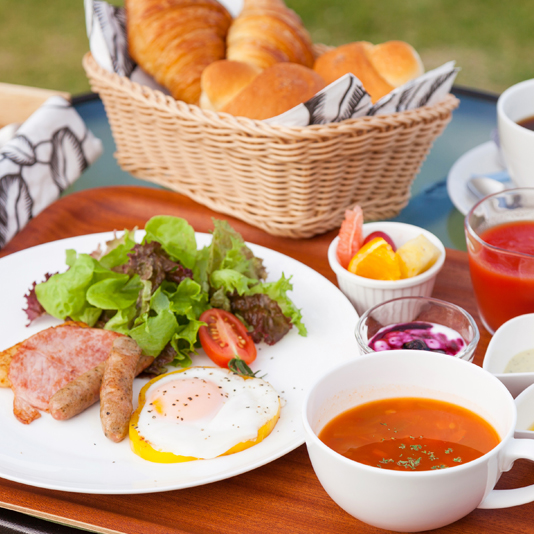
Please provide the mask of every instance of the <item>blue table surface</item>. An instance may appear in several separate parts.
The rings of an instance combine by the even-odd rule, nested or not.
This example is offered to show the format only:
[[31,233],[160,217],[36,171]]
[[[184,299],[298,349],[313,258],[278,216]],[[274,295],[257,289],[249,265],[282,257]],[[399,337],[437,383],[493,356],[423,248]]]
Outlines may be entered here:
[[[463,229],[464,216],[454,207],[447,193],[446,181],[449,170],[456,160],[469,150],[490,139],[491,132],[496,126],[496,96],[455,87],[453,92],[460,100],[460,107],[453,112],[453,118],[441,136],[437,139],[412,186],[412,197],[407,207],[393,220],[412,224],[425,228],[439,237],[446,247],[465,251],[466,247]],[[103,105],[100,98],[84,97],[74,98],[74,105],[92,132],[103,141],[104,153],[64,194],[91,188],[113,185],[142,185],[148,187],[159,187],[153,183],[135,178],[130,174],[120,169],[114,157],[115,145]]]

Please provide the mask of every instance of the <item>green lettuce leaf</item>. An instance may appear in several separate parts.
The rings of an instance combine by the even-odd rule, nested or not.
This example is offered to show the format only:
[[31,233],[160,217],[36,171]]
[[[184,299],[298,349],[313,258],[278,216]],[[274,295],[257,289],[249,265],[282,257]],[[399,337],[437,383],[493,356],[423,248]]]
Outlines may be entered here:
[[168,298],[161,289],[161,285],[153,295],[150,304],[150,310],[137,319],[136,326],[129,331],[129,335],[138,343],[144,354],[156,357],[171,340],[179,327],[177,320],[173,312],[169,309],[170,303]]
[[186,317],[190,321],[198,319],[202,313],[209,308],[208,301],[208,295],[202,289],[198,283],[190,279],[184,279],[179,285],[173,293],[167,292],[167,288],[172,284],[164,284],[163,288],[169,299],[171,311],[177,315]]
[[113,331],[127,335],[129,334],[131,324],[136,317],[137,311],[135,304],[125,309],[118,310],[116,314],[105,324],[104,329]]
[[77,254],[72,250],[68,250],[66,254],[66,262],[69,268],[66,272],[53,275],[47,281],[37,285],[35,289],[38,300],[44,308],[50,315],[62,319],[71,318],[72,320],[85,322],[91,326],[95,324],[102,311],[101,307],[96,307],[87,300],[87,291],[94,284],[109,279],[117,279],[123,276],[101,266],[99,262],[88,254]]
[[196,354],[196,347],[198,344],[198,332],[199,328],[206,324],[200,321],[194,320],[178,328],[171,341],[172,346],[176,352],[175,358],[172,364],[176,366],[187,367],[192,364],[190,354]]
[[127,274],[119,277],[115,278],[106,278],[89,287],[86,297],[88,302],[92,305],[99,308],[107,310],[119,310],[131,307],[137,300],[139,293],[143,287],[138,274],[130,278]]
[[170,216],[155,216],[148,221],[145,226],[146,235],[144,240],[147,242],[155,241],[159,242],[172,259],[176,261],[180,261],[184,266],[190,269],[194,267],[196,259],[197,251],[196,239],[194,229],[184,219]]
[[122,236],[106,242],[106,249],[103,255],[99,260],[100,264],[104,267],[110,270],[117,266],[127,263],[129,258],[128,254],[136,243],[132,236],[136,230],[128,231],[130,230],[125,230]]
[[237,271],[232,269],[221,269],[211,273],[210,280],[211,287],[217,290],[221,288],[227,293],[231,293],[235,291],[240,295],[244,294],[249,288],[251,286],[258,282],[256,279],[251,279]]
[[252,252],[246,245],[241,235],[233,229],[227,221],[213,219],[214,227],[212,242],[210,246],[207,268],[208,278],[215,271],[223,269],[232,269],[252,279],[262,280],[266,278],[266,272],[261,259],[255,257]]

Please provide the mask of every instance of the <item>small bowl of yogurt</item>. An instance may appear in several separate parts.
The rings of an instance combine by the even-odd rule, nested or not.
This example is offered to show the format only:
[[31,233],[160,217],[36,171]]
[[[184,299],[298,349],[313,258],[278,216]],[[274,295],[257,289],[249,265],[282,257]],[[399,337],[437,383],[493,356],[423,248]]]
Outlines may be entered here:
[[471,362],[480,337],[477,325],[471,315],[459,306],[435,298],[414,296],[393,299],[372,307],[361,316],[356,327],[355,335],[362,353],[368,353],[402,349],[438,352]]
[[493,336],[488,346],[483,363],[483,368],[493,374],[503,382],[513,396],[516,397],[528,387],[534,384],[534,313],[514,317],[499,327]]

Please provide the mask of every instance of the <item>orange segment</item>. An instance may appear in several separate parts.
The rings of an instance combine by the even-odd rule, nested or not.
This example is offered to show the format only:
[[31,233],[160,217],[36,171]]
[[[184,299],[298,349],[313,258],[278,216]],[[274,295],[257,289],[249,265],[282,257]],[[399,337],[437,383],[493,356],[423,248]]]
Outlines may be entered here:
[[359,276],[372,279],[381,280],[399,280],[401,277],[401,270],[399,258],[388,243],[382,238],[375,238],[362,247],[351,260],[348,267],[349,271]]
[[357,253],[361,246],[363,241],[362,231],[363,225],[363,213],[360,206],[356,206],[351,210],[346,210],[345,214],[345,218],[342,224],[338,235],[339,239],[337,247],[337,257],[339,262],[342,267],[347,268],[352,257]]

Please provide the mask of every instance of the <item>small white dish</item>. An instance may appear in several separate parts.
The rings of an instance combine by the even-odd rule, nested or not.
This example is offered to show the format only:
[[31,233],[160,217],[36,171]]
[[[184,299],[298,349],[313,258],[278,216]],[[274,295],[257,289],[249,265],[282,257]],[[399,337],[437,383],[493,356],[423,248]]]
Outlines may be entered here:
[[512,373],[504,373],[505,368],[511,359],[517,354],[525,350],[534,348],[534,313],[518,316],[508,321],[498,328],[491,340],[488,346],[483,363],[483,368],[500,379],[514,397],[516,397],[528,387],[534,384],[534,372]]
[[514,402],[515,402],[517,409],[517,419],[514,437],[521,438],[534,439],[534,430],[529,430],[534,424],[534,385],[528,387],[521,393],[517,397]]
[[476,175],[485,175],[500,172],[505,170],[498,147],[493,141],[489,141],[470,150],[460,157],[450,169],[447,179],[447,190],[450,198],[455,207],[465,216],[474,204],[480,200],[467,188],[467,183],[469,179]]
[[363,224],[363,238],[374,232],[381,231],[389,235],[394,242],[397,248],[401,246],[408,241],[422,234],[440,250],[440,256],[434,265],[423,273],[411,278],[393,281],[376,280],[362,277],[352,273],[340,265],[336,253],[339,237],[335,238],[329,246],[328,257],[330,266],[337,276],[338,284],[341,290],[354,306],[359,315],[375,305],[400,297],[417,296],[430,297],[432,292],[437,274],[443,266],[446,254],[444,245],[434,234],[422,228],[409,224],[397,222],[375,222]]

